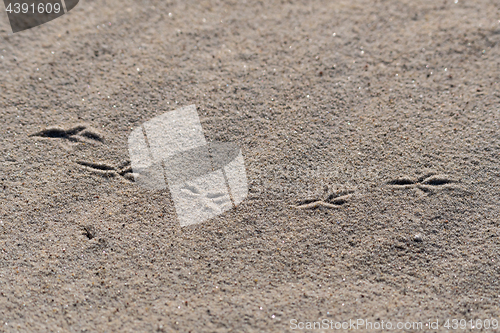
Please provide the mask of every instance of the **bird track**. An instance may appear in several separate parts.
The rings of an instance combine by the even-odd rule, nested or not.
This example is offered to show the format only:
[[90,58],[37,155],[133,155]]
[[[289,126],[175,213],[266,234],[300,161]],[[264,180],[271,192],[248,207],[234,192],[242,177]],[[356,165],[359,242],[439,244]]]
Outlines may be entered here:
[[77,161],[76,163],[81,166],[83,166],[89,170],[102,176],[111,177],[120,176],[129,181],[134,183],[134,177],[132,168],[130,165],[130,161],[127,161],[116,167],[106,163],[100,163],[84,161]]
[[416,179],[411,177],[402,177],[388,182],[387,184],[396,189],[404,189],[415,188],[427,193],[432,192],[436,190],[444,188],[449,188],[444,185],[447,185],[456,183],[458,182],[444,175],[440,175],[432,173],[430,173]]
[[[459,182],[446,176],[433,173],[429,173],[421,177],[416,178],[410,177],[401,177],[385,183],[394,189],[410,189],[414,188],[428,194],[434,193],[438,190],[445,189],[457,189],[460,187],[450,186]],[[354,192],[353,190],[349,190],[345,191],[338,191],[332,194],[326,195],[323,197],[302,200],[292,207],[305,210],[311,210],[320,208],[335,209],[341,208],[352,196]]]
[[294,207],[298,209],[311,210],[320,208],[335,209],[339,208],[346,203],[349,198],[351,197],[354,192],[353,190],[347,190],[343,191],[338,191],[334,193],[329,194],[322,198],[307,199],[299,202]]
[[[29,136],[36,137],[58,139],[63,139],[74,142],[87,142],[90,140],[101,143],[105,142],[104,137],[97,131],[85,125],[79,125],[66,129],[57,126],[49,127]],[[431,173],[418,178],[408,177],[401,177],[385,183],[395,189],[406,189],[415,188],[429,194],[440,188],[444,188],[450,184],[458,182],[445,176]],[[320,197],[302,200],[292,207],[299,209],[310,210],[321,208],[334,209],[341,208],[353,194],[354,190],[343,190]],[[129,160],[116,167],[110,164],[97,162],[93,162],[78,160],[76,163],[97,174],[107,177],[114,177],[119,176],[131,182],[135,182],[133,171]]]
[[[31,135],[31,137],[37,137],[53,139],[62,139],[74,142],[87,142],[91,141],[94,142],[105,143],[104,137],[96,130],[84,125],[77,125],[67,129],[57,126],[49,127]],[[134,178],[133,171],[130,165],[130,161],[126,161],[118,166],[114,166],[110,164],[98,162],[92,162],[83,160],[79,160],[75,163],[93,172],[106,177],[111,177],[120,176],[129,181],[133,182]]]
[[56,138],[68,140],[74,142],[84,142],[88,140],[97,141],[103,143],[104,141],[103,136],[93,129],[83,125],[80,125],[67,129],[59,127],[49,127],[29,136],[35,137],[50,138]]

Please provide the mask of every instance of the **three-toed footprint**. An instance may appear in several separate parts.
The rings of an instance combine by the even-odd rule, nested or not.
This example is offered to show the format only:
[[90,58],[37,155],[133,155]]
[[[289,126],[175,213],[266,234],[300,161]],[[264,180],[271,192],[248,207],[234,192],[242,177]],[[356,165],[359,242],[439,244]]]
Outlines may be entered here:
[[31,135],[33,137],[37,137],[59,139],[63,139],[68,140],[74,142],[84,142],[90,140],[97,141],[103,143],[104,139],[102,135],[97,131],[85,125],[77,125],[66,129],[58,126],[54,126],[46,128],[38,132]]
[[428,173],[423,176],[417,178],[409,177],[401,177],[387,182],[387,185],[391,186],[394,189],[410,189],[414,188],[426,193],[434,193],[438,190],[447,189],[457,189],[457,181],[447,176],[434,173]]
[[320,208],[335,209],[339,208],[346,203],[349,198],[354,194],[354,190],[339,190],[332,193],[326,193],[322,196],[314,198],[306,199],[299,201],[294,207],[298,209],[316,209]]

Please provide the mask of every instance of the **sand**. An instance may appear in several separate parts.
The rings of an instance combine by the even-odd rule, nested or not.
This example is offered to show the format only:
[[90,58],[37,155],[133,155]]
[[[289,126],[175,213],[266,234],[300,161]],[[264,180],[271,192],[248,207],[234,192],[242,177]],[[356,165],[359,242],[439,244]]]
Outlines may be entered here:
[[[181,1],[83,0],[68,15],[31,30],[12,34],[4,12],[0,21],[0,332],[293,332],[293,322],[368,320],[374,322],[423,322],[423,331],[445,331],[446,319],[500,319],[499,213],[500,181],[500,2],[492,0],[400,1]],[[126,171],[129,160],[127,139],[132,130],[156,116],[195,103],[207,141],[231,142],[242,148],[250,193],[239,206],[200,224],[180,228],[169,189],[153,191],[138,187]],[[439,330],[429,326],[439,319]]]

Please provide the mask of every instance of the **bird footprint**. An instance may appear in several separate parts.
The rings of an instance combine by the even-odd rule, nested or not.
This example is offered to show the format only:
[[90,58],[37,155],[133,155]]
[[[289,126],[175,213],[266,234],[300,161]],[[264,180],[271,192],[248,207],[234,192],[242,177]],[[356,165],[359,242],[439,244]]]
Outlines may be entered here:
[[402,189],[415,188],[427,193],[428,192],[432,192],[437,189],[441,188],[445,185],[455,183],[457,183],[457,181],[451,179],[446,176],[442,175],[438,175],[433,173],[430,173],[416,179],[409,177],[402,177],[388,182],[387,184],[392,186],[393,188]]
[[67,129],[55,126],[53,127],[49,127],[31,135],[31,136],[35,137],[52,138],[56,138],[65,139],[74,142],[80,142],[90,140],[97,141],[102,143],[104,140],[103,136],[95,130],[83,125],[80,125]]
[[135,181],[133,171],[130,165],[130,161],[127,161],[116,167],[105,163],[100,163],[84,161],[77,161],[76,163],[84,167],[93,172],[106,177],[111,177],[120,176],[129,181],[133,182]]
[[354,192],[353,190],[343,190],[341,191],[337,191],[333,193],[327,195],[322,198],[306,199],[298,202],[294,207],[298,209],[315,209],[322,208],[335,209],[339,208],[347,202],[347,199],[351,197]]

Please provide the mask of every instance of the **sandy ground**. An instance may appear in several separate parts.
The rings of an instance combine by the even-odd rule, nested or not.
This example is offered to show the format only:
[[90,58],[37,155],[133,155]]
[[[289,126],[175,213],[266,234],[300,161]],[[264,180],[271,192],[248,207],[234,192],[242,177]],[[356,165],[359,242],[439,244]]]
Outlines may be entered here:
[[[4,12],[0,21],[0,332],[292,332],[291,320],[302,322],[322,320],[421,321],[425,325],[438,319],[441,332],[446,319],[500,319],[500,213],[500,4],[497,0],[381,1],[181,1],[83,0],[72,12],[48,24],[12,35]],[[133,129],[159,114],[195,103],[208,141],[234,142],[243,150],[250,193],[240,206],[202,224],[180,228],[169,191],[147,191],[118,173],[128,162],[127,138]],[[59,129],[59,138],[42,131],[49,126]],[[108,172],[89,167],[93,163],[104,165]]]

